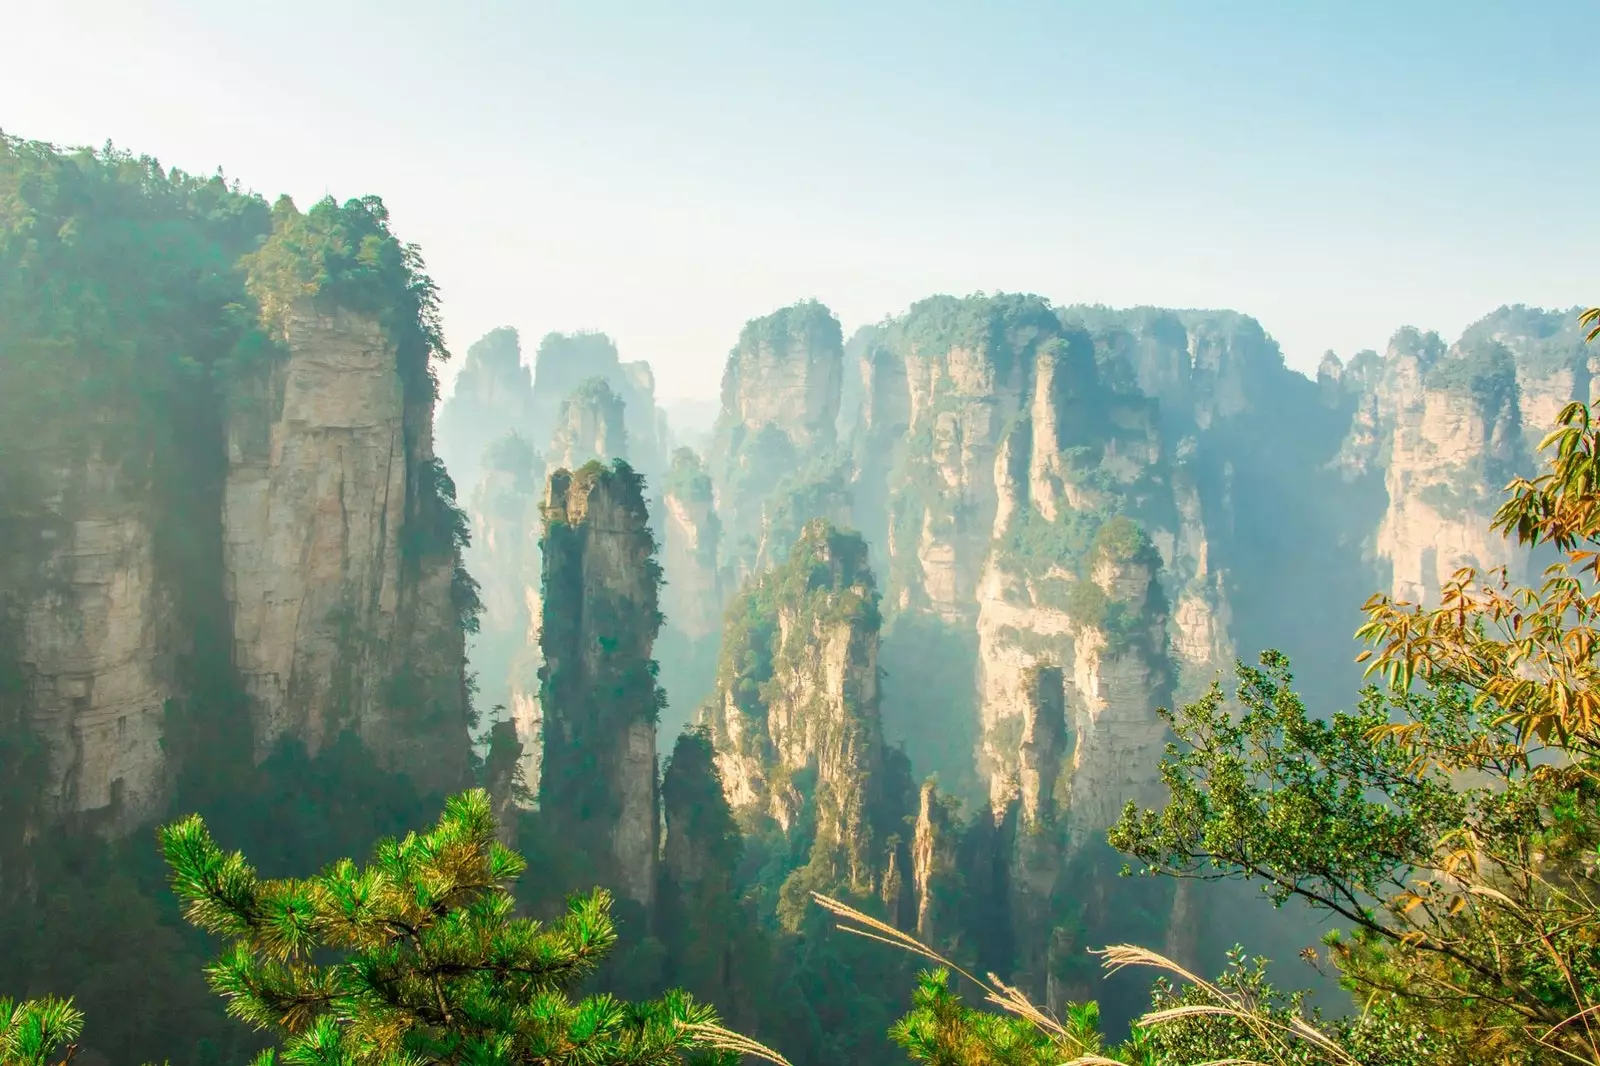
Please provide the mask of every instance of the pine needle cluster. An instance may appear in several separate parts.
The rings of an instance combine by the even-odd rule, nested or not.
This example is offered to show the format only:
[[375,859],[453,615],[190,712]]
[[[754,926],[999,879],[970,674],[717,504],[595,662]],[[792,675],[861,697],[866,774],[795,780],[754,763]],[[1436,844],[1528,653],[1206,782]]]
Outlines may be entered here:
[[451,799],[433,830],[379,843],[368,866],[342,859],[310,879],[263,880],[239,853],[223,853],[197,815],[161,829],[160,842],[188,921],[231,942],[206,973],[234,1017],[278,1036],[282,1047],[262,1053],[255,1066],[420,1066],[431,1063],[485,1066],[703,1063],[724,1066],[736,1062],[712,1009],[675,990],[651,1002],[629,1004],[602,993],[574,1000],[569,993],[617,941],[604,890],[570,900],[568,914],[550,925],[515,916],[510,884],[525,870],[525,860],[496,841],[490,797],[478,789]]

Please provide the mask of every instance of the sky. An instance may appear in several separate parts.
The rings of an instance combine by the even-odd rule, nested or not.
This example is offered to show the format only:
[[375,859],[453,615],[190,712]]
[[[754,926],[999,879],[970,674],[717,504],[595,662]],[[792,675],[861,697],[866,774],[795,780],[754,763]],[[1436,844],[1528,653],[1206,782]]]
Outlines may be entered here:
[[1323,352],[1379,348],[1401,324],[1454,334],[1505,302],[1564,308],[1600,297],[1600,212],[1594,209],[1600,83],[1590,58],[1600,3],[1377,0],[1158,3],[643,0],[457,0],[11,1],[0,81],[0,130],[63,145],[112,143],[195,173],[223,172],[270,198],[382,195],[398,235],[419,245],[442,294],[445,329],[457,366],[472,340],[500,324],[520,329],[526,357],[548,330],[609,332],[625,358],[650,360],[663,398],[711,398],[742,323],[800,298],[822,299],[851,331],[936,292],[1027,291],[1064,303],[1230,308],[1254,315],[1282,345],[1290,365],[1309,372]]

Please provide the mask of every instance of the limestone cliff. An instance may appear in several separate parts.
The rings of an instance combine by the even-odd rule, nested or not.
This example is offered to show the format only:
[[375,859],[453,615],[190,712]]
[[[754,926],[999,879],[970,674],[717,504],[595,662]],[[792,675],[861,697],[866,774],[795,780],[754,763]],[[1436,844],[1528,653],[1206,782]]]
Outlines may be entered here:
[[437,449],[464,495],[469,495],[479,483],[485,449],[509,432],[528,433],[533,416],[533,389],[530,369],[522,363],[518,331],[507,326],[490,331],[469,347],[449,397],[440,404],[438,415]]
[[691,449],[676,449],[664,491],[664,570],[667,577],[665,611],[668,621],[692,641],[700,641],[719,632],[724,601],[719,568],[720,522],[715,510],[713,486],[699,457]]
[[662,620],[657,608],[660,577],[640,476],[620,460],[610,467],[593,462],[574,472],[559,469],[550,475],[544,511],[540,699],[543,715],[543,755],[539,789],[541,810],[575,840],[595,840],[602,881],[647,907],[653,906],[657,885],[658,812],[657,803],[656,723],[663,701],[651,652]]
[[[621,362],[615,343],[606,334],[589,332],[572,334],[552,333],[543,337],[535,357],[532,403],[525,433],[538,442],[548,441],[560,430],[565,402],[592,378],[602,379],[622,407],[620,424],[607,430],[614,435],[610,451],[593,450],[594,456],[621,457],[622,437],[626,434],[629,463],[653,485],[665,471],[668,458],[668,442],[663,432],[664,416],[656,404],[654,375],[647,362]],[[594,447],[593,435],[580,431],[578,440],[586,447]],[[551,460],[559,465],[559,453]]]
[[1036,350],[1060,333],[1060,325],[1046,303],[1034,297],[936,297],[914,304],[905,317],[885,326],[881,344],[873,350],[867,412],[885,432],[904,421],[905,446],[888,479],[888,524],[885,532],[889,571],[888,598],[892,607],[925,609],[948,621],[970,624],[976,613],[976,589],[993,533],[998,504],[994,462],[1008,427],[1022,412]]
[[1525,571],[1525,552],[1489,529],[1500,487],[1527,464],[1517,369],[1510,351],[1489,336],[1469,335],[1448,350],[1438,335],[1407,328],[1397,332],[1371,382],[1360,390],[1357,407],[1340,461],[1346,472],[1381,474],[1388,504],[1373,541],[1374,555],[1388,566],[1390,592],[1400,600],[1437,604],[1440,589],[1460,568],[1509,566],[1514,579]]
[[228,471],[222,514],[227,597],[233,608],[234,659],[248,697],[258,758],[285,735],[301,739],[313,753],[349,728],[386,761],[445,788],[466,777],[464,653],[458,607],[466,578],[458,566],[464,519],[453,506],[454,488],[431,447],[431,390],[407,389],[393,342],[373,317],[300,302],[279,321],[286,356],[240,384],[232,400],[227,439]]
[[[773,543],[768,503],[814,494],[816,484],[834,481],[834,464],[828,462],[836,441],[843,369],[843,336],[837,319],[825,306],[810,300],[747,322],[727,360],[722,381],[721,406],[710,459],[727,537],[726,549],[740,579],[760,566],[782,561],[785,546]],[[821,512],[800,513],[801,523]],[[812,469],[819,460],[829,469]],[[799,528],[796,524],[786,535],[790,539]],[[788,529],[789,524],[780,519],[775,525]],[[763,539],[769,544],[762,559]]]
[[513,431],[484,450],[482,475],[469,503],[474,536],[467,562],[480,584],[484,609],[478,631],[470,646],[471,663],[477,675],[480,705],[499,719],[513,722],[514,736],[521,746],[519,764],[530,797],[537,797],[540,749],[538,687],[541,554],[539,550],[540,510],[544,496],[544,460],[527,441]]
[[812,867],[826,867],[826,879],[862,896],[880,891],[889,862],[889,831],[911,802],[902,792],[904,770],[885,750],[879,717],[877,592],[862,539],[818,521],[807,526],[785,566],[755,578],[730,608],[718,689],[706,706],[704,718],[717,751],[717,762],[730,805],[748,828],[774,823],[783,833],[809,835]]
[[174,658],[183,641],[169,577],[156,563],[155,515],[145,482],[99,448],[82,458],[58,453],[44,482],[51,487],[34,514],[6,516],[17,539],[1,571],[8,663],[15,663],[14,683],[24,698],[23,719],[47,746],[47,767],[7,767],[8,773],[39,773],[43,815],[52,820],[87,813],[106,831],[121,834],[161,812],[172,783],[164,736],[164,705],[179,693]]
[[[54,183],[23,183],[0,209],[50,219],[36,252],[53,247],[50,271],[11,273],[0,294],[0,638],[0,750],[43,750],[21,767],[0,753],[0,777],[25,787],[6,789],[0,843],[45,827],[123,834],[160,815],[179,784],[196,803],[221,797],[281,740],[301,741],[315,753],[349,729],[383,764],[430,788],[460,788],[469,770],[463,634],[474,622],[477,595],[458,554],[468,535],[448,476],[432,451],[433,361],[444,356],[432,288],[416,255],[393,237],[378,199],[320,202],[304,214],[286,197],[275,204],[148,165],[137,186],[102,180],[115,170],[87,157],[70,203],[52,203]],[[56,304],[32,290],[38,282],[96,295],[90,303]]]
[[549,453],[550,468],[577,469],[592,460],[608,461],[628,457],[624,402],[603,377],[590,377],[581,382],[560,404],[551,438]]

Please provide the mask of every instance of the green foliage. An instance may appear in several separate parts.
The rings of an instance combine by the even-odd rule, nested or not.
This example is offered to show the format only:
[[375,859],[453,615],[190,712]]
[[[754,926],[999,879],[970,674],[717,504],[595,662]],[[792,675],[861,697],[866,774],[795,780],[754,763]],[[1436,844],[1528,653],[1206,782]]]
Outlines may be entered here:
[[479,790],[450,799],[435,829],[380,843],[366,868],[344,859],[309,879],[262,880],[240,853],[224,854],[197,815],[163,828],[160,841],[188,921],[232,942],[208,971],[208,980],[236,1018],[280,1037],[282,1051],[265,1053],[257,1062],[442,1063],[673,1063],[712,1044],[700,1027],[715,1024],[714,1013],[678,992],[646,1004],[624,1004],[602,994],[573,1002],[568,991],[616,941],[606,892],[572,900],[567,916],[550,926],[514,916],[509,884],[526,869],[522,858],[497,843],[489,798]]
[[[949,986],[950,971],[940,968],[921,973],[911,1011],[895,1023],[889,1034],[914,1062],[938,1066],[1055,1066],[1082,1055],[1106,1055],[1106,1050],[1099,1029],[1097,1009],[1093,1003],[1072,1006],[1061,1034],[1052,1033],[1020,1015],[975,1010],[965,1006]],[[1143,1062],[1143,1059],[1115,1059],[1102,1061]]]
[[0,1066],[48,1066],[55,1057],[60,1046],[76,1040],[82,1030],[83,1016],[67,1001],[52,998],[17,1002],[0,996]]
[[1233,715],[1218,683],[1200,700],[1165,716],[1185,748],[1174,748],[1162,764],[1162,779],[1173,795],[1163,811],[1139,813],[1131,806],[1110,835],[1111,844],[1150,866],[1201,877],[1254,876],[1278,902],[1301,892],[1355,921],[1384,884],[1402,888],[1408,859],[1423,853],[1464,815],[1463,804],[1444,774],[1415,776],[1408,772],[1411,756],[1391,745],[1372,745],[1363,739],[1376,727],[1387,725],[1394,709],[1456,732],[1467,727],[1467,703],[1458,693],[1406,698],[1398,708],[1377,689],[1368,689],[1357,712],[1336,714],[1328,721],[1313,719],[1292,688],[1287,659],[1276,652],[1263,653],[1261,669],[1238,666],[1238,697],[1245,713]]
[[1511,352],[1503,345],[1492,340],[1460,346],[1458,355],[1441,358],[1425,371],[1425,383],[1431,389],[1470,396],[1478,407],[1480,413],[1491,426],[1503,419],[1509,419],[1511,427],[1520,430],[1519,392],[1516,375],[1516,365]]
[[379,197],[370,195],[342,203],[328,196],[302,214],[288,196],[280,197],[272,209],[273,234],[258,250],[242,259],[249,290],[259,303],[264,321],[282,331],[296,303],[307,300],[324,312],[339,308],[378,319],[397,354],[397,367],[413,404],[431,404],[438,390],[431,360],[448,358],[440,320],[437,288],[425,272],[419,249],[393,237],[386,208]]
[[1594,908],[1581,886],[1600,840],[1600,789],[1590,776],[1550,772],[1521,755],[1515,728],[1462,687],[1441,683],[1428,692],[1365,692],[1357,711],[1313,720],[1292,688],[1286,659],[1269,651],[1258,670],[1239,666],[1239,716],[1224,705],[1219,688],[1169,719],[1182,747],[1171,748],[1161,771],[1172,798],[1162,810],[1138,812],[1131,804],[1109,839],[1155,872],[1206,879],[1241,878],[1258,881],[1276,903],[1297,897],[1344,919],[1355,933],[1326,939],[1343,980],[1394,1032],[1408,1034],[1396,1047],[1428,1050],[1458,1062],[1471,1052],[1509,1063],[1543,1063],[1547,1051],[1581,1052],[1589,1039],[1571,1023],[1600,997],[1600,964]]
[[1467,327],[1461,338],[1461,348],[1477,348],[1497,343],[1497,338],[1515,338],[1515,360],[1519,368],[1536,377],[1585,367],[1588,359],[1586,328],[1582,320],[1581,308],[1547,311],[1522,305],[1502,306],[1483,319]]
[[783,356],[794,350],[804,351],[823,350],[843,352],[842,328],[837,317],[824,305],[813,299],[800,302],[759,318],[748,321],[741,331],[738,348],[751,351],[764,347]]
[[997,294],[989,296],[980,293],[965,297],[937,296],[916,302],[891,332],[891,343],[901,339],[922,357],[940,356],[954,348],[987,348],[1001,373],[1008,371],[1017,355],[1041,340],[1060,331],[1060,323],[1046,299],[1032,294]]

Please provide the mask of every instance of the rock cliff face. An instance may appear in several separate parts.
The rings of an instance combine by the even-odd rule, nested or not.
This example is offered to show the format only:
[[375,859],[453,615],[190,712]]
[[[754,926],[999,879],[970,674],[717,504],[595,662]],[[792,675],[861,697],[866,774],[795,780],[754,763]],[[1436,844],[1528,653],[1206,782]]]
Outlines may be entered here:
[[993,533],[998,502],[994,464],[1007,428],[1022,412],[1036,350],[1060,333],[1060,325],[1044,301],[1026,297],[956,299],[937,297],[915,304],[904,318],[884,327],[881,345],[871,350],[867,412],[885,434],[905,423],[903,457],[888,477],[888,521],[886,544],[890,573],[888,595],[892,607],[925,609],[948,621],[970,625],[976,613],[976,589]]
[[185,637],[178,629],[172,592],[155,559],[154,519],[142,479],[131,478],[116,460],[98,452],[76,461],[63,456],[48,481],[54,487],[39,514],[18,533],[32,543],[9,557],[4,584],[12,604],[11,639],[28,723],[48,746],[48,766],[42,774],[46,817],[91,816],[103,831],[120,835],[161,812],[172,783],[163,739],[165,702],[178,695],[172,656]]
[[[781,562],[788,544],[804,520],[827,513],[813,509],[809,498],[818,495],[817,484],[830,485],[838,480],[836,469],[814,470],[812,464],[830,454],[836,443],[843,368],[843,343],[839,322],[827,308],[813,301],[792,306],[747,323],[727,361],[722,382],[721,408],[710,460],[727,537],[726,549],[740,579],[760,566]],[[799,514],[799,523],[772,516],[788,499],[801,501],[788,509]]]
[[[590,449],[593,457],[621,457],[624,435],[630,464],[653,485],[665,470],[668,458],[668,442],[664,432],[665,418],[655,401],[653,372],[646,362],[621,362],[614,342],[602,333],[546,334],[536,352],[531,411],[526,433],[541,443],[561,431],[566,416],[561,409],[576,392],[593,389],[590,379],[602,379],[621,406],[618,423],[605,427],[610,450],[596,448],[594,428],[568,427],[564,432],[573,433],[580,448]],[[560,451],[552,451],[552,463],[560,466]]]
[[673,625],[692,641],[700,641],[719,632],[724,600],[719,569],[720,522],[715,510],[713,486],[697,454],[685,447],[675,451],[665,488],[663,517],[666,585],[666,615]]
[[[879,721],[877,593],[862,539],[818,521],[807,526],[784,567],[758,576],[731,607],[718,689],[706,707],[705,720],[717,752],[717,764],[731,807],[749,828],[774,823],[785,833],[810,832],[812,861],[829,866],[843,886],[860,895],[880,891],[888,864],[885,828],[908,808],[909,797],[900,795],[903,769],[889,766]],[[810,811],[811,825],[802,827],[802,811]]]
[[453,597],[457,558],[447,506],[455,494],[431,447],[431,394],[409,400],[392,345],[374,319],[343,311],[323,312],[297,306],[282,324],[287,356],[239,388],[228,429],[229,470],[222,513],[227,597],[233,608],[235,662],[248,696],[258,758],[286,734],[302,740],[313,753],[349,727],[381,757],[446,786],[466,780],[464,653]]
[[[57,211],[50,272],[10,273],[0,304],[0,447],[7,455],[0,481],[0,773],[7,781],[0,845],[53,828],[121,835],[163,815],[180,777],[189,796],[215,799],[282,740],[301,741],[314,754],[348,729],[386,766],[431,789],[463,786],[470,764],[463,633],[476,615],[476,594],[458,553],[467,536],[449,478],[432,452],[433,358],[442,355],[429,284],[391,233],[378,200],[324,201],[302,214],[286,197],[272,207],[214,184],[197,200],[154,169],[107,200],[89,170],[63,216],[48,184],[18,188],[5,210]],[[27,288],[41,281],[99,295],[89,304],[56,307]],[[379,254],[358,266],[343,256],[350,238]],[[37,739],[45,753],[18,766],[6,760]]]
[[[485,449],[509,432],[529,433],[533,419],[533,385],[529,368],[523,364],[517,330],[505,326],[491,331],[469,347],[450,396],[438,408],[438,451],[466,496],[478,486]],[[547,438],[535,438],[535,442],[542,445]]]
[[1470,337],[1448,351],[1437,335],[1405,328],[1394,336],[1373,383],[1363,391],[1341,461],[1348,471],[1382,473],[1388,504],[1374,541],[1374,554],[1389,566],[1392,595],[1410,602],[1437,603],[1441,587],[1462,567],[1510,566],[1513,578],[1525,571],[1525,552],[1488,529],[1502,484],[1527,465],[1516,366],[1508,349],[1491,339]]
[[660,576],[640,477],[623,462],[608,467],[592,462],[576,472],[558,470],[551,474],[544,513],[542,622],[540,628],[543,755],[540,783],[540,809],[578,839],[603,840],[602,881],[649,908],[656,893],[659,814],[657,804],[656,723],[664,697],[656,682],[652,650],[661,622],[657,601]]
[[538,624],[541,614],[540,510],[545,497],[544,460],[522,436],[511,432],[484,450],[482,476],[469,501],[474,538],[468,560],[480,585],[484,609],[478,634],[470,646],[471,661],[478,677],[480,705],[487,710],[505,708],[494,716],[513,724],[513,734],[520,746],[519,766],[529,797],[537,797],[541,748],[537,669],[539,664]]
[[608,461],[628,457],[624,402],[603,378],[591,377],[583,381],[561,402],[549,450],[551,468],[575,469],[592,460]]

